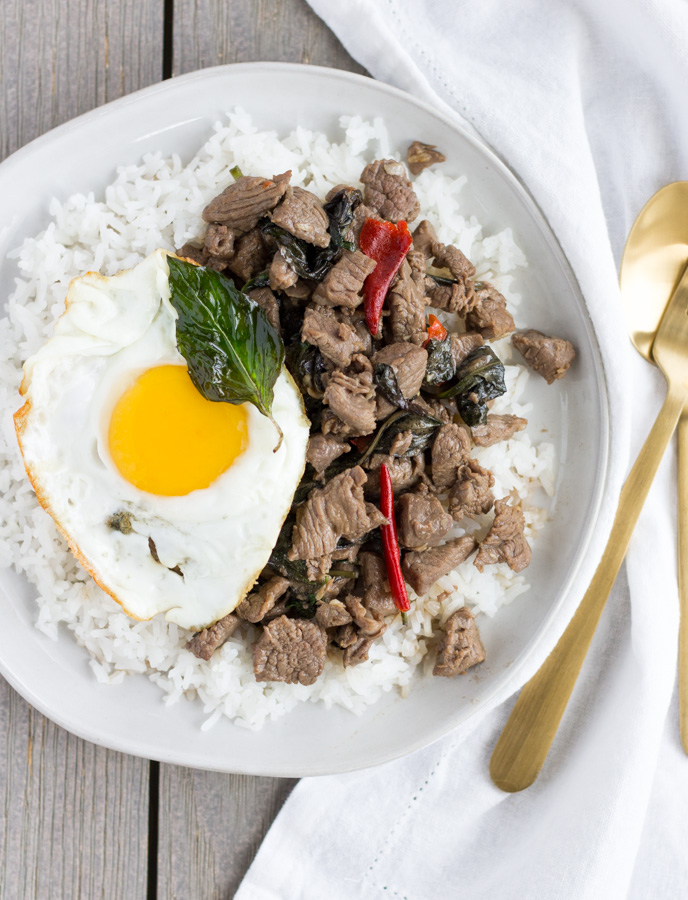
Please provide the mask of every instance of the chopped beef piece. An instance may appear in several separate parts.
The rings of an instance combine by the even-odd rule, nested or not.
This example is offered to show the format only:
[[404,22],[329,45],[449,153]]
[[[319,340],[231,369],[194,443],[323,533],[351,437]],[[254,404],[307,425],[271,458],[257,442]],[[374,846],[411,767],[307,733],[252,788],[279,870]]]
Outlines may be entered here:
[[253,623],[261,621],[268,612],[272,609],[279,598],[284,595],[289,587],[289,580],[280,576],[275,576],[247,596],[238,606],[236,612],[239,617]]
[[475,267],[468,259],[459,248],[451,244],[445,245],[437,240],[432,246],[431,251],[434,258],[434,264],[436,268],[443,269],[448,269],[453,277],[459,280],[464,280],[472,277],[475,273]]
[[312,560],[333,553],[340,537],[353,541],[366,534],[378,525],[370,515],[370,505],[365,502],[362,488],[367,479],[366,474],[359,465],[341,473],[333,478],[323,488],[314,488],[309,494],[306,502],[297,508],[292,537],[293,543],[288,555],[289,560],[301,559]]
[[349,452],[351,448],[349,444],[332,435],[312,434],[309,439],[306,457],[307,462],[312,465],[318,475],[322,474],[334,460],[338,458],[343,454]]
[[363,299],[361,292],[365,280],[376,266],[376,262],[358,250],[351,251],[345,250],[336,264],[329,270],[314,292],[312,300],[325,306],[341,306],[351,308],[359,306]]
[[426,168],[436,163],[440,163],[446,161],[446,156],[436,149],[436,145],[426,144],[419,141],[413,141],[409,146],[407,150],[407,162],[409,169],[413,175],[417,175]]
[[294,285],[285,288],[283,293],[292,298],[302,300],[309,300],[313,293],[316,283],[303,279],[299,277]]
[[392,341],[410,341],[416,336],[422,336],[420,343],[426,338],[425,299],[425,264],[423,256],[416,251],[410,251],[402,264],[396,279],[390,288],[386,301],[389,312],[388,327]]
[[208,254],[204,247],[198,247],[188,241],[182,247],[175,251],[178,257],[190,260],[198,265],[205,266],[208,261]]
[[368,207],[383,218],[395,223],[402,219],[411,222],[417,217],[420,211],[419,202],[402,163],[391,159],[375,160],[365,167],[360,178],[365,186],[364,201]]
[[400,544],[404,547],[410,549],[439,545],[454,523],[452,518],[444,509],[439,501],[423,483],[416,491],[402,494],[398,501],[397,520]]
[[362,307],[350,309],[345,307],[341,307],[335,310],[335,314],[340,321],[353,327],[360,339],[363,347],[362,352],[366,355],[371,355],[373,347],[372,339],[365,320],[365,315]]
[[506,301],[502,294],[491,284],[486,282],[476,282],[474,286],[475,290],[476,303],[466,318],[466,325],[468,329],[479,332],[487,340],[496,340],[513,331],[515,327],[513,319],[506,307]]
[[336,367],[345,368],[351,364],[354,355],[364,350],[365,345],[352,325],[340,321],[332,310],[324,307],[308,306],[305,310],[301,335],[301,340],[310,344],[317,346],[325,358],[329,359]]
[[366,219],[375,217],[375,212],[363,203],[361,203],[355,209],[353,215],[353,220],[345,235],[346,239],[358,244],[361,231],[365,223]]
[[475,304],[475,296],[473,288],[473,282],[469,280],[460,280],[450,284],[439,284],[429,276],[425,281],[428,304],[433,307],[455,313],[465,317]]
[[439,578],[449,573],[469,557],[477,545],[473,537],[467,535],[449,541],[442,545],[421,551],[411,551],[404,554],[402,563],[402,567],[405,579],[418,595],[425,595]]
[[345,423],[329,409],[325,407],[322,411],[321,424],[321,430],[324,435],[330,435],[342,438],[348,438],[360,436],[357,429]]
[[311,621],[290,619],[285,615],[266,624],[261,635],[252,647],[253,663],[256,682],[273,681],[307,685],[313,684],[322,672],[326,656],[327,638],[325,631],[317,624]]
[[279,332],[280,330],[280,310],[278,302],[273,292],[267,287],[261,288],[254,288],[248,291],[248,296],[264,310],[271,325]]
[[205,236],[204,249],[209,256],[222,259],[228,259],[233,255],[235,238],[236,236],[233,230],[226,225],[211,223],[209,226]]
[[277,601],[273,607],[265,614],[260,625],[264,625],[268,622],[280,617],[280,616],[288,614],[287,602],[288,598],[284,597]]
[[511,415],[496,415],[488,414],[486,424],[472,427],[471,434],[474,442],[477,446],[486,447],[511,438],[515,433],[523,430],[529,424],[527,419]]
[[270,216],[273,222],[298,238],[325,249],[330,243],[329,224],[329,219],[319,198],[311,192],[303,188],[288,186],[283,199]]
[[256,228],[236,239],[234,255],[227,261],[228,268],[243,281],[247,281],[268,267],[272,254],[268,247],[261,231]]
[[449,512],[457,522],[465,516],[473,517],[489,512],[494,502],[494,497],[491,489],[494,485],[494,477],[490,471],[480,466],[476,459],[470,459],[460,467],[457,474],[457,481],[451,490],[449,498]]
[[360,636],[350,645],[345,648],[343,656],[343,663],[344,667],[353,666],[368,660],[369,650],[374,640]]
[[186,644],[186,648],[197,657],[206,661],[210,659],[215,650],[223,644],[233,633],[240,624],[239,618],[234,613],[230,613],[210,626],[196,633]]
[[253,176],[242,176],[229,186],[206,206],[202,214],[204,222],[225,224],[239,232],[248,232],[255,228],[259,220],[277,205],[284,195],[288,185],[288,177],[285,181],[283,176],[279,176],[274,180]]
[[337,599],[332,599],[328,602],[318,601],[315,616],[315,621],[323,628],[329,628],[340,627],[353,621],[351,615],[341,601]]
[[414,405],[435,418],[444,424],[448,424],[452,422],[452,418],[457,412],[456,403],[452,400],[447,400],[443,401],[433,398],[427,398],[420,396],[414,400]]
[[474,564],[482,573],[485,566],[497,563],[506,563],[514,572],[520,572],[529,565],[531,558],[531,549],[524,535],[525,521],[520,503],[514,506],[509,505],[505,498],[495,502],[495,518],[488,534],[480,544]]
[[333,636],[333,642],[342,649],[345,649],[354,645],[358,639],[358,632],[353,623],[350,623],[337,628]]
[[331,374],[325,390],[324,401],[339,419],[354,430],[353,434],[361,436],[369,434],[375,430],[375,388],[373,382],[373,369],[370,360],[362,354],[355,354],[349,367],[344,370],[338,368]]
[[435,486],[440,489],[450,488],[457,480],[457,472],[469,457],[471,444],[467,430],[455,423],[448,423],[438,429],[431,451],[432,471],[432,479]]
[[452,333],[450,337],[451,351],[454,364],[457,368],[471,352],[483,346],[484,342],[482,335],[476,332],[466,332],[462,334]]
[[416,485],[422,478],[425,467],[425,462],[423,454],[412,457],[399,458],[381,454],[374,454],[366,464],[369,469],[368,480],[366,487],[366,495],[376,499],[380,496],[380,479],[379,475],[381,463],[385,463],[388,467],[394,492],[397,496],[402,492]]
[[328,191],[325,197],[325,203],[329,203],[333,198],[343,190],[355,190],[352,185],[350,185],[343,183],[339,183]]
[[272,259],[269,270],[269,276],[270,288],[274,291],[285,291],[286,289],[294,286],[298,280],[298,276],[289,264],[280,251],[277,251]]
[[423,219],[413,232],[413,246],[415,250],[423,255],[424,259],[429,259],[432,255],[432,248],[438,242],[436,233],[432,225],[428,219]]
[[485,650],[472,614],[467,607],[462,607],[450,616],[445,624],[445,631],[439,643],[437,650],[437,658],[432,675],[450,677],[464,673],[471,667],[484,661],[485,657]]
[[575,356],[574,346],[567,340],[555,337],[549,337],[535,330],[531,329],[526,331],[517,333],[512,336],[512,343],[532,369],[543,377],[550,385],[555,380],[563,378],[567,372]]
[[361,599],[357,596],[353,594],[347,594],[344,600],[345,605],[361,635],[373,639],[379,637],[386,629],[385,623],[380,619],[374,616],[364,605]]
[[426,349],[404,341],[387,345],[373,355],[372,359],[373,365],[390,365],[394,371],[399,388],[406,399],[410,399],[416,396],[419,392],[424,379],[427,365],[428,354]]
[[363,551],[359,554],[358,561],[361,572],[357,586],[363,592],[363,602],[366,608],[377,617],[396,613],[396,609],[389,584],[384,560],[376,553],[368,551]]
[[389,450],[389,456],[396,457],[404,456],[412,444],[414,435],[412,431],[405,431],[397,433],[394,438],[391,446]]

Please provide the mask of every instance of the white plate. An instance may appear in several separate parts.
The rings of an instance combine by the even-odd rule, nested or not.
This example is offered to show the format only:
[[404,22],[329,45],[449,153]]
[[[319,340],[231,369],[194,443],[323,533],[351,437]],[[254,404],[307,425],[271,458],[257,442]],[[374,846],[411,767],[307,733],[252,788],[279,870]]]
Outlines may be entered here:
[[198,730],[205,717],[200,704],[183,700],[169,708],[163,705],[161,692],[143,676],[133,676],[117,687],[97,683],[88,665],[88,655],[66,630],[54,642],[33,628],[36,611],[29,583],[12,571],[0,572],[4,621],[0,633],[0,671],[34,707],[76,735],[114,749],[171,763],[232,772],[292,776],[332,773],[372,766],[424,746],[479,712],[535,651],[547,625],[565,602],[568,588],[584,554],[597,513],[607,468],[608,428],[607,397],[599,350],[578,286],[553,235],[531,197],[489,148],[456,126],[452,120],[398,90],[366,78],[333,70],[283,64],[258,63],[209,69],[165,82],[99,108],[39,138],[0,165],[0,294],[7,297],[17,271],[5,252],[46,225],[48,202],[53,195],[63,200],[74,192],[101,191],[114,177],[116,165],[136,162],[149,150],[190,158],[222,114],[237,103],[249,110],[259,126],[287,132],[297,123],[332,134],[341,114],[384,115],[394,146],[402,150],[416,137],[439,146],[447,156],[446,171],[469,178],[465,209],[479,218],[489,233],[511,226],[531,265],[515,285],[525,297],[519,322],[568,337],[577,345],[578,361],[566,380],[549,389],[541,379],[530,379],[538,413],[534,425],[548,428],[547,439],[556,443],[560,465],[556,495],[550,509],[552,520],[538,542],[528,576],[533,588],[490,621],[481,616],[481,630],[488,652],[487,661],[472,674],[451,680],[419,677],[406,700],[391,692],[361,717],[308,702],[256,733],[222,720],[206,733]]

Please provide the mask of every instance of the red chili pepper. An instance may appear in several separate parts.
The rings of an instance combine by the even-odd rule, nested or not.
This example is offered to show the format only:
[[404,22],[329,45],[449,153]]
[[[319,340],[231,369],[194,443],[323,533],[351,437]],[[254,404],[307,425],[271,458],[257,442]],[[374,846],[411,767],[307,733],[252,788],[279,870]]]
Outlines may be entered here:
[[390,222],[367,218],[360,233],[359,240],[360,249],[367,256],[376,261],[376,267],[366,278],[363,286],[365,317],[370,332],[374,337],[378,334],[381,315],[386,295],[393,278],[401,265],[412,243],[412,238],[405,221],[401,220],[396,225]]
[[404,613],[410,609],[410,604],[401,568],[401,557],[396,528],[393,491],[391,477],[387,465],[383,463],[380,468],[381,511],[390,524],[380,526],[386,569],[395,606]]
[[423,345],[424,349],[429,344],[430,340],[444,341],[448,334],[447,330],[440,321],[434,314],[429,314],[429,323],[427,329],[427,334],[428,336]]

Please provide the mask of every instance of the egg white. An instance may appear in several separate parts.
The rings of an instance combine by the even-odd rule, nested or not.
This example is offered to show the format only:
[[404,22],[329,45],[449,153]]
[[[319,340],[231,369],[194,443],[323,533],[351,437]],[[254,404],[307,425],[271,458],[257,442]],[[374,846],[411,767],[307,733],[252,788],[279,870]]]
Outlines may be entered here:
[[[158,365],[186,363],[176,347],[176,312],[169,301],[169,274],[166,251],[159,250],[131,269],[110,278],[91,272],[70,283],[65,312],[57,323],[53,337],[25,364],[22,388],[26,403],[14,418],[26,468],[41,504],[52,515],[76,556],[101,586],[134,618],[147,619],[164,612],[167,620],[190,629],[203,628],[234,609],[250,589],[269,558],[303,472],[309,429],[300,393],[285,368],[275,384],[273,415],[285,434],[280,449],[275,453],[276,429],[255,407],[247,403],[248,447],[211,486],[175,498],[140,491],[121,476],[110,456],[107,437],[110,418],[118,399],[143,371]],[[134,533],[119,533],[106,523],[118,511],[130,515]],[[150,556],[149,537],[155,542],[160,564]],[[179,565],[183,578],[169,569]]]

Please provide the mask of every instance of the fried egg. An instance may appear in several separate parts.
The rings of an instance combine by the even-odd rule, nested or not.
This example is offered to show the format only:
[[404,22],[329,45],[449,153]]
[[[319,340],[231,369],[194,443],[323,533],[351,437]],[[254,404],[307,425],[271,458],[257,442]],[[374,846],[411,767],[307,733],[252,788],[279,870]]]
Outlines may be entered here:
[[299,391],[285,368],[276,381],[272,413],[284,436],[278,451],[276,426],[251,404],[236,405],[207,401],[193,385],[176,343],[176,312],[171,304],[166,251],[158,250],[135,267],[108,278],[93,272],[73,280],[52,338],[25,363],[21,391],[26,401],[14,419],[27,473],[41,505],[48,511],[86,571],[135,619],[149,619],[162,612],[168,621],[196,631],[233,610],[246,595],[269,559],[304,469],[309,426]]

